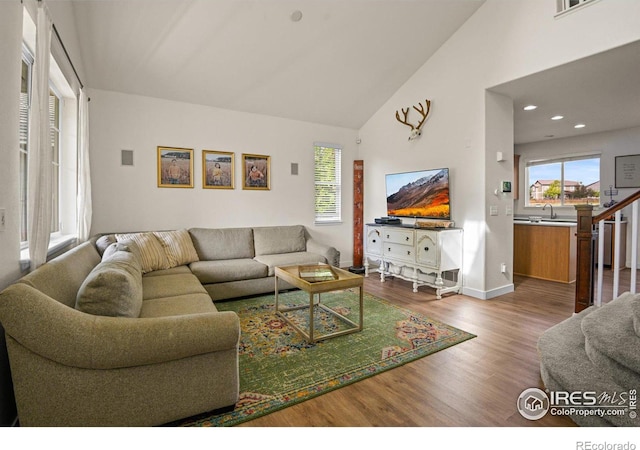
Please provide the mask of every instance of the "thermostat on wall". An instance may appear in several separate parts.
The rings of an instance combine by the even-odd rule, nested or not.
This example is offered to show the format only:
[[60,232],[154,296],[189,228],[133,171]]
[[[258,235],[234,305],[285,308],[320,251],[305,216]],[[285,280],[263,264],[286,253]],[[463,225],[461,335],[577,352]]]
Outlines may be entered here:
[[501,186],[501,191],[504,193],[509,193],[512,191],[511,182],[509,181],[502,181]]

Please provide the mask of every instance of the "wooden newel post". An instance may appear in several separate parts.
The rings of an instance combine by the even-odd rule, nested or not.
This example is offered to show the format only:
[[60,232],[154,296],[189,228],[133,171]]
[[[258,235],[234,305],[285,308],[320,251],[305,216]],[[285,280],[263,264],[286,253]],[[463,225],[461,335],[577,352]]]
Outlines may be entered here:
[[593,258],[594,248],[593,243],[595,238],[593,230],[592,219],[593,205],[576,205],[577,215],[577,234],[576,281],[575,304],[575,312],[577,313],[589,307],[593,302],[593,277],[594,267]]

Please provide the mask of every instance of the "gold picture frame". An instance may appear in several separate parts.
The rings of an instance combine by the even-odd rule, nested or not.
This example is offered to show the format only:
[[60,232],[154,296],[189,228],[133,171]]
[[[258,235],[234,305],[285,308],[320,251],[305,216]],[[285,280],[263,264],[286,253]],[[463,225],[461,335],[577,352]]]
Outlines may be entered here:
[[271,173],[270,172],[270,156],[253,154],[242,154],[243,189],[248,190],[270,190]]
[[207,150],[202,150],[202,187],[206,189],[234,189],[235,183],[234,176],[235,172],[234,153],[221,151]]
[[158,187],[181,188],[193,188],[193,172],[194,164],[193,159],[195,150],[186,148],[169,147],[157,146],[157,177]]

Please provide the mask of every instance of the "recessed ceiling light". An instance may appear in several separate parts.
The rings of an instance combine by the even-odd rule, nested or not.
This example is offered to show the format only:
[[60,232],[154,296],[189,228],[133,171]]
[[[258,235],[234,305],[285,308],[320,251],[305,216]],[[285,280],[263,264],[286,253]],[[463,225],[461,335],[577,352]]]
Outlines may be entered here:
[[578,129],[586,127],[586,125],[581,123],[579,124],[577,124],[573,127],[577,129]]
[[552,117],[551,116],[551,120],[560,120],[564,118],[565,117],[561,115],[557,115]]
[[525,111],[529,111],[534,110],[538,107],[535,105],[528,105],[523,108]]
[[300,10],[297,10],[293,11],[290,17],[290,19],[294,22],[298,22],[302,19],[303,15],[301,11]]

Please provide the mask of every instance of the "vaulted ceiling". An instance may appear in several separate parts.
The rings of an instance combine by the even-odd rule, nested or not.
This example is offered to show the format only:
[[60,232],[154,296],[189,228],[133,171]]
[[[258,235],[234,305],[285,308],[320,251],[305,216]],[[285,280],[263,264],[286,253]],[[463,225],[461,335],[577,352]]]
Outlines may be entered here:
[[69,2],[74,17],[86,86],[117,91],[356,129],[362,126],[482,4],[485,0],[251,0],[56,0],[52,3]]
[[[90,87],[355,129],[359,129],[438,49],[486,0],[47,0],[57,27],[79,65],[84,84]],[[635,43],[498,86],[493,89],[514,99],[515,142],[522,143],[640,125],[640,44]],[[521,111],[525,103],[536,103],[540,108],[532,112]],[[565,119],[555,122],[548,120],[554,114],[563,114]],[[584,129],[572,128],[578,122],[587,124]]]

